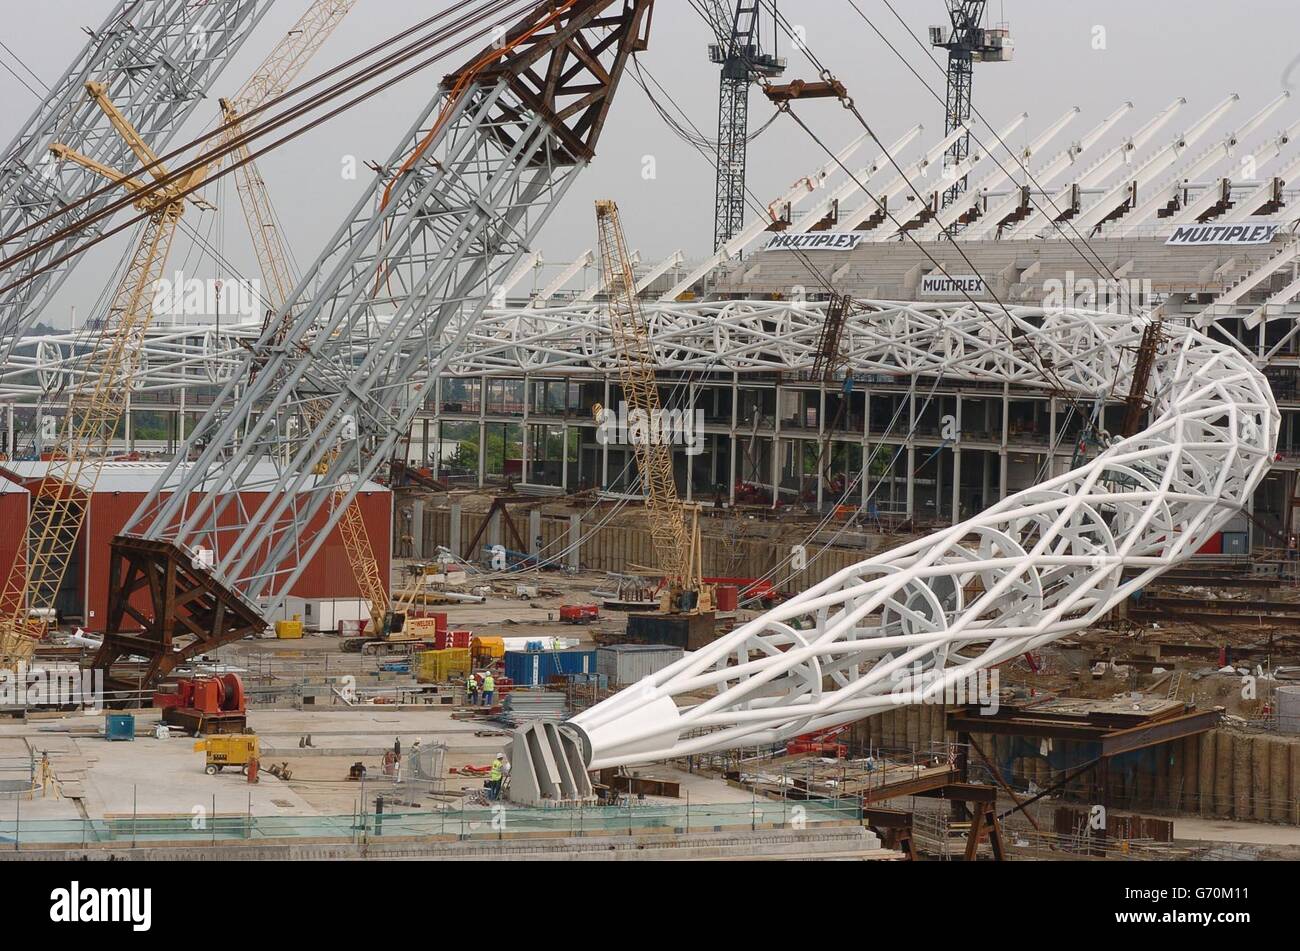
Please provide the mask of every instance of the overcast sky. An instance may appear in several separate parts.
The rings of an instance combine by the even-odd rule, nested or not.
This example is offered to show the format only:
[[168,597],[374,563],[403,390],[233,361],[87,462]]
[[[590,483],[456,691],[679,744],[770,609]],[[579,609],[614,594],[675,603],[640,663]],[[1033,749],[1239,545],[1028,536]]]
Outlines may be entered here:
[[[1014,62],[976,66],[975,105],[997,127],[1022,110],[1031,116],[1015,139],[1024,142],[1075,104],[1084,111],[1050,151],[1064,147],[1127,99],[1137,107],[1115,133],[1132,131],[1180,95],[1190,104],[1147,150],[1161,144],[1232,91],[1243,98],[1215,134],[1245,119],[1290,84],[1300,94],[1300,5],[1294,0],[1090,0],[991,0],[991,19],[1009,21],[1016,47]],[[594,244],[594,199],[612,197],[620,203],[630,243],[649,261],[681,249],[694,258],[711,251],[714,184],[711,163],[667,129],[639,87],[629,80],[621,89],[592,167],[586,171],[550,224],[541,249],[547,261],[558,266]],[[300,264],[309,265],[366,184],[341,179],[342,157],[383,161],[437,85],[440,69],[413,77],[363,107],[312,131],[260,162]],[[887,143],[917,121],[925,123],[927,144],[942,137],[943,111],[932,95],[854,10],[850,0],[782,0],[782,12],[806,32],[808,46],[848,87],[865,117]],[[707,57],[708,30],[685,0],[659,0],[650,50],[640,60],[706,134],[716,130],[718,73]],[[46,83],[53,82],[86,41],[81,27],[101,24],[112,0],[1,0],[7,10],[0,36]],[[787,117],[782,117],[751,146],[749,185],[766,202],[826,161],[825,153]],[[401,30],[445,4],[403,0],[361,0],[307,71],[318,72]],[[231,186],[213,195],[223,211],[186,214],[190,223],[220,245],[242,275],[257,276],[237,198]],[[308,4],[306,0],[277,0],[261,27],[218,81],[217,95],[233,93]],[[88,257],[45,318],[63,325],[73,305],[82,320],[124,247],[107,242]],[[896,21],[883,0],[853,0],[941,96],[944,76]],[[801,103],[798,111],[833,149],[851,141],[861,128],[834,100]],[[6,71],[0,70],[0,141],[7,142],[38,101]],[[944,18],[943,0],[890,0],[916,35]],[[183,235],[174,249],[170,270],[185,266],[187,276],[217,277],[215,264],[201,259]],[[1300,118],[1300,95],[1267,121],[1256,140]],[[816,78],[810,64],[782,38],[782,53],[790,58],[788,78]],[[217,109],[214,97],[175,141],[186,141],[211,122]],[[772,109],[757,91],[751,97],[751,128],[767,120]],[[647,182],[641,175],[645,156],[654,156],[657,177]]]

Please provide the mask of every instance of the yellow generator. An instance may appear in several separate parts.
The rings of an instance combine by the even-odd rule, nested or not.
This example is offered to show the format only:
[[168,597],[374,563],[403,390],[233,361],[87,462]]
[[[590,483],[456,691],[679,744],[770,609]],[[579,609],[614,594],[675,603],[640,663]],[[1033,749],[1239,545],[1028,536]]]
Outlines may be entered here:
[[304,626],[299,616],[295,615],[291,620],[280,620],[275,623],[275,631],[278,639],[301,639],[304,635]]
[[259,743],[257,735],[247,734],[233,734],[229,735],[216,735],[197,741],[194,746],[194,751],[204,751],[206,755],[205,772],[210,776],[222,771],[227,766],[239,768],[242,773],[247,774],[250,762],[259,757]]

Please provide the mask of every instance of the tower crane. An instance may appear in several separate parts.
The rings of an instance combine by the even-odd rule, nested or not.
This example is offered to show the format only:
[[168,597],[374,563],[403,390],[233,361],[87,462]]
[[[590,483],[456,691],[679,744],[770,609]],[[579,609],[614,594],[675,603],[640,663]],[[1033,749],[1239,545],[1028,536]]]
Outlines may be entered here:
[[598,201],[596,207],[602,275],[608,296],[608,310],[611,338],[620,358],[618,375],[630,415],[637,412],[644,423],[644,437],[632,439],[635,458],[646,492],[645,506],[656,556],[665,581],[660,609],[673,613],[712,610],[712,590],[702,582],[701,550],[697,506],[690,507],[691,527],[687,531],[687,509],[677,494],[671,451],[666,438],[659,432],[662,409],[656,380],[650,330],[636,293],[636,283],[617,206],[613,201]]
[[[931,26],[929,32],[932,46],[946,50],[948,54],[945,133],[950,134],[963,126],[968,127],[972,112],[973,65],[977,62],[1004,62],[1012,60],[1013,43],[1005,23],[993,28],[983,28],[988,0],[946,0],[949,18],[949,26]],[[970,135],[966,131],[950,147],[945,158],[945,168],[954,168],[970,155]],[[945,208],[966,191],[967,180],[964,176],[952,183],[945,192],[943,202]]]
[[[207,163],[135,202],[149,216],[95,343],[80,386],[72,392],[49,467],[33,494],[33,509],[27,530],[27,556],[16,558],[0,595],[0,669],[30,655],[54,613],[54,604],[84,522],[88,503],[127,407],[126,395],[137,370],[146,330],[151,322],[154,286],[166,267],[172,242],[185,208],[185,194],[202,183],[215,166]],[[223,143],[239,134],[238,115],[285,91],[356,0],[317,0],[278,44],[240,92],[236,129],[223,129]],[[170,175],[132,122],[113,104],[103,83],[86,83],[87,93],[140,164],[160,183]],[[135,194],[145,190],[144,182],[57,142],[49,148],[56,159],[71,162]],[[288,258],[279,232],[253,227],[265,270],[280,275]],[[264,184],[251,162],[243,168],[242,190],[269,207]],[[276,280],[268,280],[269,289],[283,301],[291,290]],[[201,199],[191,199],[198,207],[212,208]]]
[[729,0],[708,0],[702,5],[718,40],[710,46],[710,60],[721,67],[718,121],[718,139],[716,157],[715,250],[730,241],[745,225],[745,194],[749,132],[748,114],[750,86],[761,77],[774,78],[784,74],[787,62],[775,54],[775,34],[772,52],[764,52],[761,43],[761,0],[736,0],[733,8]]

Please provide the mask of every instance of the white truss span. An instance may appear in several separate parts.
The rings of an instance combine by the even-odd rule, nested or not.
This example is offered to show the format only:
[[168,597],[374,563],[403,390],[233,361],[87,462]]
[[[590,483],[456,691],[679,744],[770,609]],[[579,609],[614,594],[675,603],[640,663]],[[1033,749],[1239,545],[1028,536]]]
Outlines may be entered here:
[[[1186,327],[1172,328],[1152,371],[1152,424],[1137,436],[1114,442],[1088,464],[1000,502],[972,519],[846,569],[717,641],[568,721],[581,732],[590,768],[769,743],[837,725],[902,704],[931,702],[971,675],[1097,622],[1123,599],[1195,552],[1245,504],[1274,458],[1279,415],[1267,382],[1245,356]],[[979,305],[871,304],[853,320],[846,348],[857,371],[944,374],[945,378],[1030,383],[1044,377],[1035,362],[1049,364],[1054,386],[1084,398],[1127,393],[1142,327],[1132,316],[1019,308],[1007,314]],[[714,356],[742,360],[745,348],[735,337],[715,344]],[[756,352],[784,333],[776,326],[751,342]]]

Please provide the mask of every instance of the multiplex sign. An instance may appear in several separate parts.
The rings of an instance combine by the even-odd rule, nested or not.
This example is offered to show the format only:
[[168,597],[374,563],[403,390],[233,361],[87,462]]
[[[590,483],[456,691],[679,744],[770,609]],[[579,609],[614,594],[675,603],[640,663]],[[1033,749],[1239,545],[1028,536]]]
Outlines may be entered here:
[[986,286],[983,278],[977,275],[949,275],[939,272],[922,275],[920,286],[921,296],[981,296],[986,294]]
[[1256,245],[1270,243],[1274,238],[1279,228],[1278,224],[1244,222],[1235,224],[1207,225],[1189,225],[1176,228],[1165,244],[1172,246]]
[[781,251],[826,251],[847,252],[856,249],[863,239],[862,233],[815,232],[814,233],[776,234],[770,238],[764,250],[768,252]]

